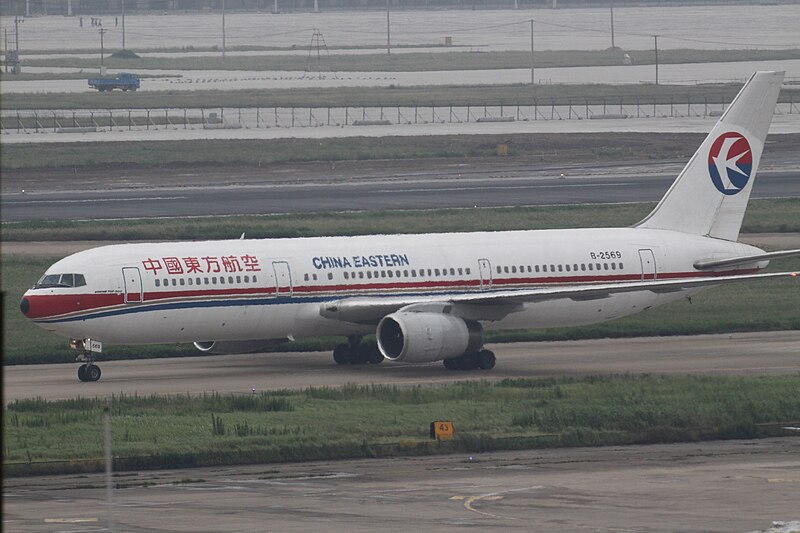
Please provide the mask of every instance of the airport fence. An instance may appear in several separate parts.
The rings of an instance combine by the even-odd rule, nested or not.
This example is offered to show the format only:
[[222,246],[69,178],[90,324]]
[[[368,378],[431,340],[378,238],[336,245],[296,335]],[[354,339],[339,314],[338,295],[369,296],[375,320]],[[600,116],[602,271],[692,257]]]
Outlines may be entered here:
[[[700,117],[721,116],[729,102],[707,99],[700,101],[688,97],[682,100],[675,98],[666,102],[657,100],[593,98],[559,100],[555,99],[537,100],[524,104],[444,105],[315,107],[201,108],[115,109],[29,110],[8,110],[0,112],[0,128],[4,133],[81,132],[105,130],[209,129],[339,127],[349,126],[402,125],[440,123],[447,124],[493,122],[665,118]],[[800,114],[800,100],[777,103],[775,113],[779,115]]]

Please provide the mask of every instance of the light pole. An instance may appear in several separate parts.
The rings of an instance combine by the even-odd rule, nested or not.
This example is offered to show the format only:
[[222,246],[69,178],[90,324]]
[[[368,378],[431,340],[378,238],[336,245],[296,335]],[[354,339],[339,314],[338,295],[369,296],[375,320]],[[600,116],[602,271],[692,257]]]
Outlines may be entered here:
[[531,47],[531,56],[530,60],[531,64],[531,85],[535,85],[534,56],[534,21],[532,18],[530,21]]
[[387,55],[391,56],[390,28],[390,4],[391,0],[387,0],[386,7],[387,5]]
[[658,35],[653,35],[654,39],[655,61],[655,85],[659,85],[658,68]]

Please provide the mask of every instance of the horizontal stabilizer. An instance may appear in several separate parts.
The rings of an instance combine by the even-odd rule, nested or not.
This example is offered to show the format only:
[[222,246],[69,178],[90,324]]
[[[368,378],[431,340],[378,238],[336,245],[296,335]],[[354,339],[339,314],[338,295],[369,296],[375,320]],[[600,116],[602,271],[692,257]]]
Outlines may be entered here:
[[788,250],[745,256],[736,257],[717,260],[704,260],[698,261],[692,266],[699,270],[713,270],[719,268],[724,268],[753,263],[774,259],[798,256],[800,256],[800,249]]

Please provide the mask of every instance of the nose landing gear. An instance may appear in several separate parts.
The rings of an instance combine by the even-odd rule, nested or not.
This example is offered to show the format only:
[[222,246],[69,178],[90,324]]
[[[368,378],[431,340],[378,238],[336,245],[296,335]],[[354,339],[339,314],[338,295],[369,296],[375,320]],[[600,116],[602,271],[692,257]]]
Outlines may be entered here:
[[78,369],[77,374],[80,381],[85,382],[91,382],[98,381],[101,376],[101,370],[94,362],[94,358],[93,354],[102,352],[102,343],[98,341],[90,339],[70,339],[70,347],[79,351],[76,361],[84,363]]
[[83,363],[78,369],[78,374],[79,380],[85,382],[94,381],[98,381],[101,375],[101,371],[99,367],[92,363]]

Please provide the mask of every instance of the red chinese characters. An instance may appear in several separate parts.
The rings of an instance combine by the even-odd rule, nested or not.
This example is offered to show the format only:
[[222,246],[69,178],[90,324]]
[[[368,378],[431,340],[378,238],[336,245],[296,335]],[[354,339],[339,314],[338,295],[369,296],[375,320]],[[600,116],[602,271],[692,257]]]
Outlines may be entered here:
[[158,275],[163,269],[168,274],[173,275],[207,273],[261,272],[261,268],[258,257],[248,254],[239,256],[234,255],[220,256],[206,256],[200,257],[192,256],[180,258],[174,256],[157,258],[149,257],[142,262],[143,269]]

